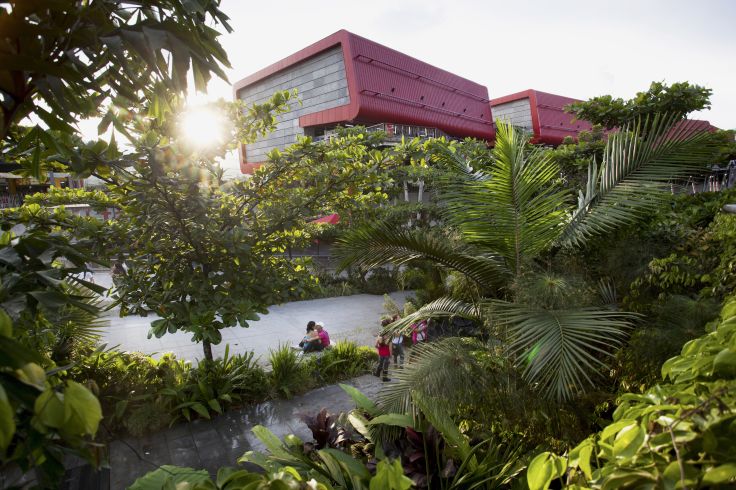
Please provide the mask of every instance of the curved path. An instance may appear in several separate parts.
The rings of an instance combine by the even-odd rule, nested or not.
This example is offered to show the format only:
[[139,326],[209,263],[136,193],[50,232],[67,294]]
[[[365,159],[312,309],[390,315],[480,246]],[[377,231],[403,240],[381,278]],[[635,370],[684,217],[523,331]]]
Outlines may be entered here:
[[[259,321],[251,322],[249,328],[233,327],[222,330],[223,343],[212,347],[215,358],[224,354],[226,344],[230,345],[230,354],[253,351],[263,364],[267,358],[269,350],[277,347],[281,344],[296,345],[304,335],[306,324],[309,320],[323,321],[333,341],[347,339],[362,345],[372,345],[380,325],[380,318],[383,313],[383,296],[361,294],[357,295],[292,302],[270,307],[268,315],[263,315]],[[201,345],[191,342],[191,334],[180,332],[165,335],[161,338],[147,338],[151,322],[159,317],[155,315],[119,317],[119,308],[108,311],[104,318],[107,322],[102,333],[102,341],[110,347],[117,346],[124,351],[138,351],[157,356],[167,352],[173,352],[178,358],[195,362],[203,357]],[[390,295],[401,306],[409,293],[397,292]],[[98,284],[106,284],[107,276],[97,273],[94,278]]]
[[[314,415],[324,407],[332,414],[349,411],[355,407],[354,401],[337,385],[328,385],[288,400],[274,400],[226,413],[211,420],[201,419],[179,425],[145,437],[115,441],[109,445],[111,466],[109,477],[110,489],[115,490],[126,488],[138,478],[162,465],[174,465],[208,470],[214,477],[218,468],[225,466],[236,466],[237,459],[249,450],[264,451],[265,447],[250,431],[256,425],[263,425],[281,438],[289,434],[294,434],[306,441],[312,441],[311,432],[300,419],[301,414]],[[381,380],[371,375],[366,375],[344,382],[356,387],[368,397],[374,400],[382,385]]]

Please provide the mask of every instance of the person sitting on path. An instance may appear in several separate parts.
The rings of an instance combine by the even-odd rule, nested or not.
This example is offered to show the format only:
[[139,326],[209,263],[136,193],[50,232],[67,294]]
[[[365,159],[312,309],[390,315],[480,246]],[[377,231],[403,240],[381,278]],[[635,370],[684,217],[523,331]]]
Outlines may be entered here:
[[313,352],[322,350],[322,344],[318,334],[315,329],[315,321],[309,321],[306,328],[306,334],[298,346],[302,347],[304,353]]
[[320,339],[323,349],[330,347],[330,340],[328,332],[324,328],[324,323],[320,321],[316,323],[316,331]]
[[380,334],[377,338],[375,345],[378,351],[379,359],[377,367],[374,373],[375,376],[382,377],[382,382],[391,381],[388,377],[388,369],[390,364],[391,354],[391,348],[390,343],[386,337]]

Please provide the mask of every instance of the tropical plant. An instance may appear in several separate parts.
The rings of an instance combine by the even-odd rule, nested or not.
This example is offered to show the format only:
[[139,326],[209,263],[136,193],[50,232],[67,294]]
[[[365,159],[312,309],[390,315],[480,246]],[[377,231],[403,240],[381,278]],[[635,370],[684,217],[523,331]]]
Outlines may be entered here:
[[587,438],[565,456],[544,452],[536,456],[528,467],[527,480],[531,490],[547,489],[558,477],[564,486],[575,488],[638,488],[646,486],[656,488],[709,488],[719,486],[732,486],[736,481],[736,424],[736,300],[732,296],[722,309],[719,320],[713,331],[687,343],[682,349],[681,354],[666,361],[661,370],[662,381],[643,393],[626,393],[619,398],[612,423],[599,432]]
[[0,215],[2,230],[8,230],[23,219],[26,225],[24,233],[17,237],[11,230],[0,233],[0,281],[2,285],[0,303],[0,470],[4,474],[25,473],[35,469],[35,482],[42,487],[55,487],[64,474],[64,454],[74,454],[98,463],[101,458],[100,447],[93,442],[102,416],[99,402],[86,386],[69,379],[51,359],[48,344],[42,349],[27,346],[29,335],[43,331],[71,305],[94,314],[98,311],[86,296],[77,295],[73,284],[94,290],[99,288],[78,277],[86,268],[86,263],[93,261],[83,241],[73,245],[66,238],[49,232],[55,225],[54,215],[35,208],[20,213],[10,212]]
[[[539,273],[544,260],[552,260],[557,249],[581,247],[586,242],[641,219],[666,198],[664,184],[696,169],[711,153],[708,134],[677,124],[675,116],[655,116],[609,136],[602,163],[591,162],[586,189],[580,193],[575,209],[567,205],[567,195],[556,180],[559,171],[554,161],[543,150],[528,147],[526,137],[507,124],[499,123],[495,147],[482,164],[474,160],[473,167],[453,151],[454,147],[437,141],[431,145],[432,160],[453,170],[455,174],[439,192],[445,202],[444,219],[454,232],[451,236],[436,230],[416,232],[376,225],[359,229],[340,240],[342,263],[374,268],[387,262],[402,264],[418,259],[431,260],[439,267],[460,272],[477,283],[484,295],[482,300],[472,305],[449,298],[439,298],[391,327],[404,328],[418,318],[458,315],[488,323],[491,332],[506,345],[506,352],[535,389],[554,399],[565,400],[593,384],[593,378],[604,366],[613,349],[621,345],[636,315],[592,307],[546,307],[521,303],[516,290],[527,275]],[[425,383],[427,391],[453,389],[451,385],[438,386]],[[642,135],[642,126],[650,129]],[[563,299],[558,305],[571,303]],[[565,296],[565,287],[558,294]]]
[[269,363],[271,367],[271,371],[269,375],[269,380],[272,396],[277,397],[282,396],[289,398],[312,387],[315,380],[310,371],[310,364],[304,360],[300,353],[295,351],[288,345],[284,344],[275,349],[269,350]]

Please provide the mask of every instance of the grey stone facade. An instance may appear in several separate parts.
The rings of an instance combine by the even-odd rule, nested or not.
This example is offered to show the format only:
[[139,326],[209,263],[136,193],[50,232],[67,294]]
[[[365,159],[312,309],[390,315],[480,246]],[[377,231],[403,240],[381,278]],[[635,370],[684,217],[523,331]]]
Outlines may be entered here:
[[350,101],[342,50],[342,46],[336,46],[244,88],[238,92],[238,97],[248,104],[263,102],[272,96],[275,91],[297,89],[298,97],[302,104],[294,103],[291,111],[277,117],[278,124],[275,131],[251,144],[246,145],[246,162],[253,163],[265,161],[267,153],[276,148],[281,150],[296,142],[297,137],[304,135],[304,130],[299,125],[299,117],[305,115],[348,104]]
[[491,108],[493,121],[500,120],[508,122],[517,127],[522,128],[530,132],[533,132],[531,113],[530,100],[527,98],[497,105]]

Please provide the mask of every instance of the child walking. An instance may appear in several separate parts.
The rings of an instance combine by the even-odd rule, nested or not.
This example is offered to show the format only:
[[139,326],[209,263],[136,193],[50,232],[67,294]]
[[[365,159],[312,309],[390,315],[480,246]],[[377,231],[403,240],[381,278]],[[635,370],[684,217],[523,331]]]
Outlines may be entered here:
[[378,365],[374,373],[375,376],[380,377],[382,376],[382,382],[391,381],[388,377],[388,369],[390,364],[391,352],[390,341],[380,334],[377,338],[375,345],[377,349],[379,357]]

